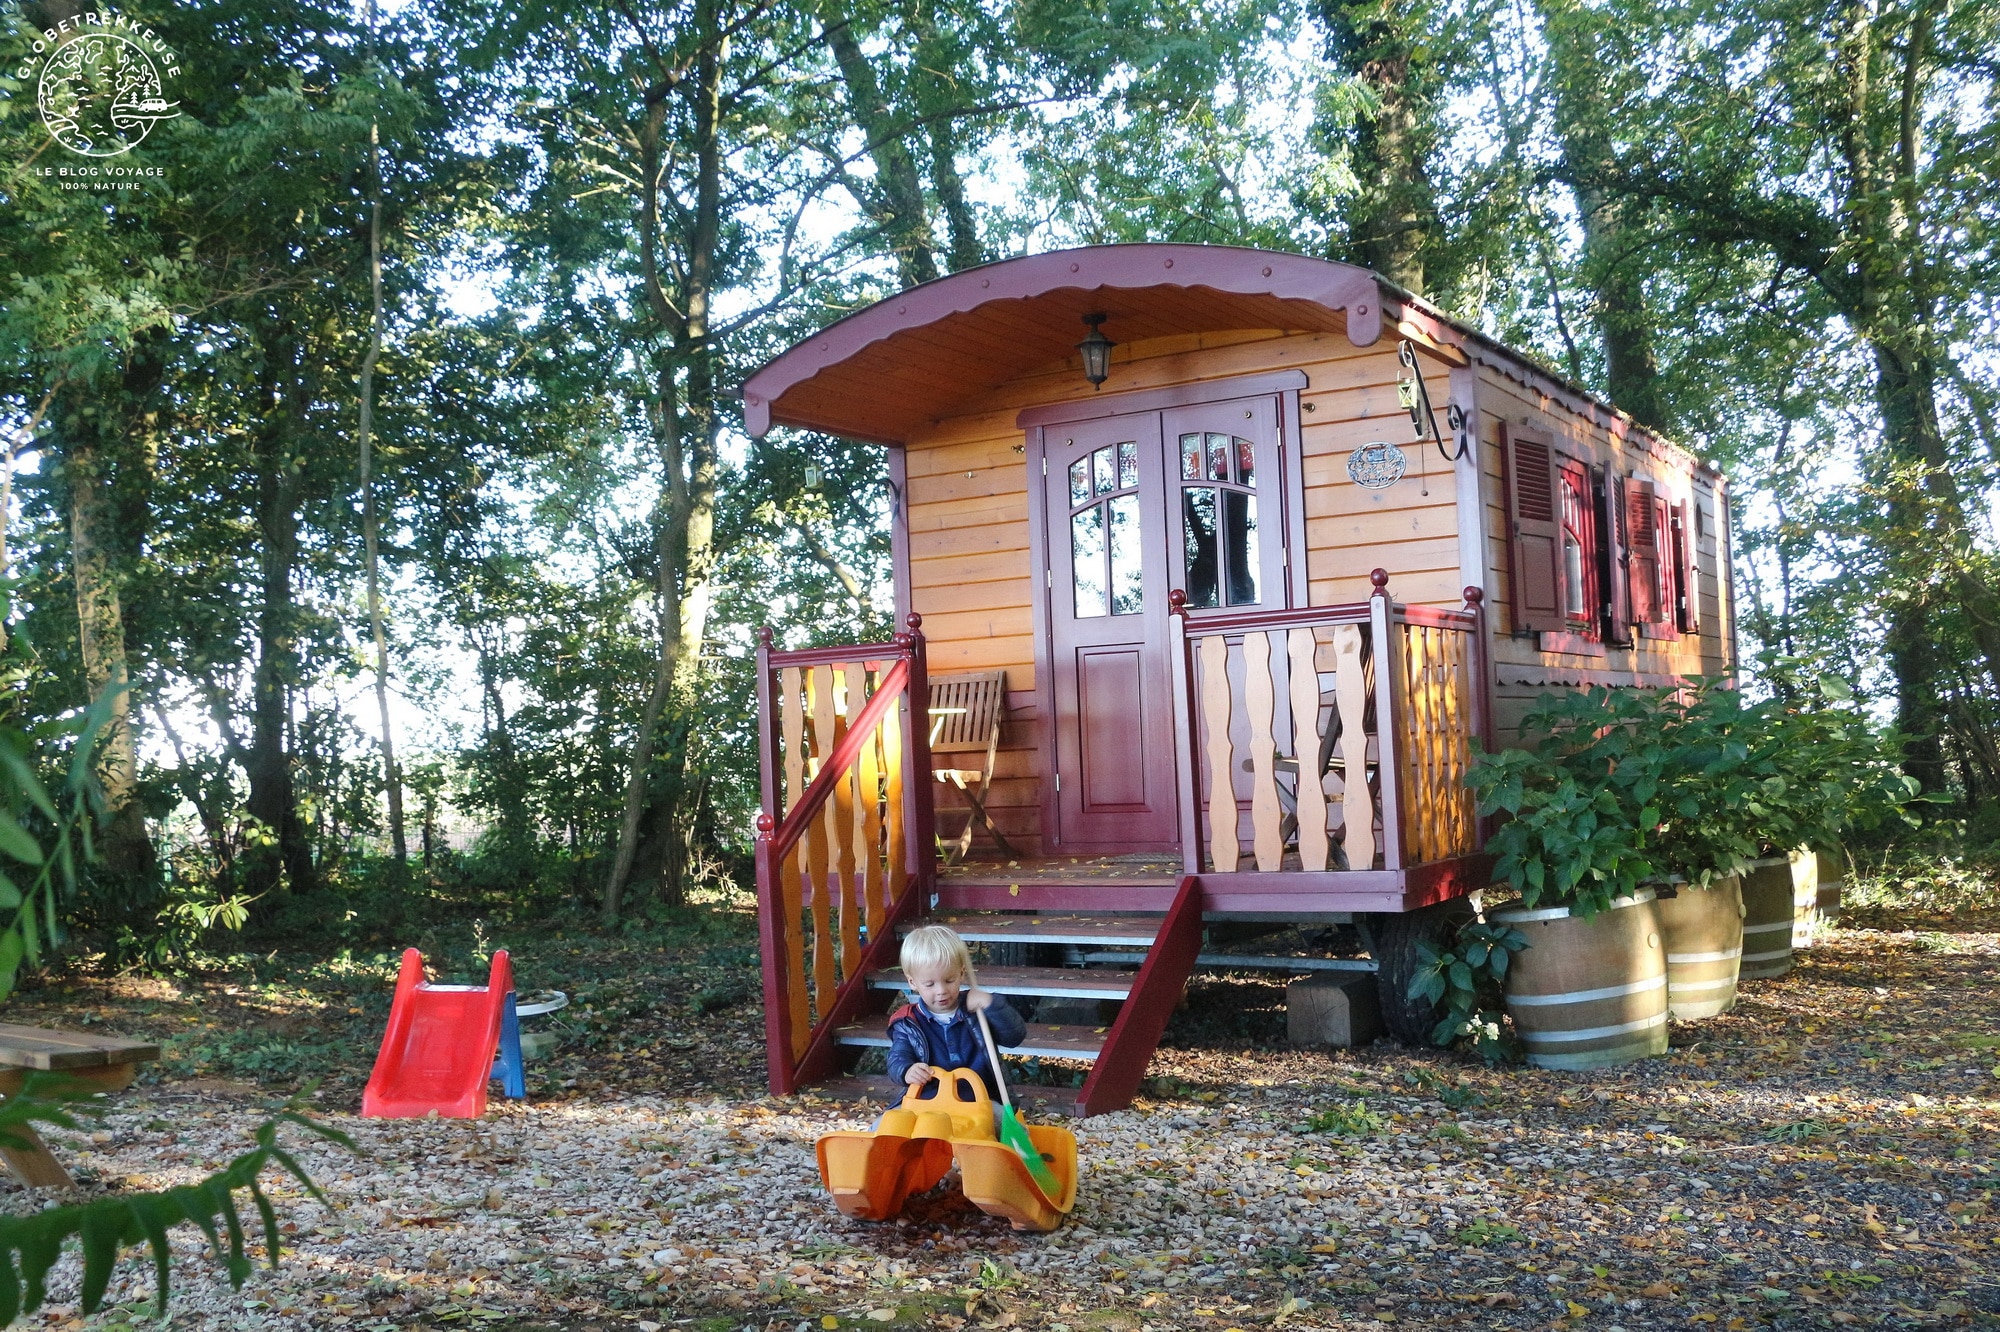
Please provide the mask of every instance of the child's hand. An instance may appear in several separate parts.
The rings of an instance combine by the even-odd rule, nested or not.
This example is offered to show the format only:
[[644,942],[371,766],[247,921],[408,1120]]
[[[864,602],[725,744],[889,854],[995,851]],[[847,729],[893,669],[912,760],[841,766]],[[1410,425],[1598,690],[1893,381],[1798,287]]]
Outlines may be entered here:
[[983,989],[975,987],[968,990],[963,999],[964,1005],[968,1011],[975,1014],[983,1011],[989,1007],[993,1000],[993,994]]
[[933,1070],[928,1065],[921,1063],[911,1065],[905,1072],[905,1083],[913,1087],[920,1086],[933,1079],[935,1075]]

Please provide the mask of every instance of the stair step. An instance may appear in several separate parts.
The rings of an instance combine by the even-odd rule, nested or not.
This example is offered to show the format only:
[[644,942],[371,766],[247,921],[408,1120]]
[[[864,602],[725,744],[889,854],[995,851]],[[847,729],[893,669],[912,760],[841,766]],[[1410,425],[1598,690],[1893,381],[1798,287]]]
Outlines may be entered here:
[[[1093,1062],[1102,1050],[1108,1031],[1085,1025],[1057,1025],[1028,1024],[1026,1037],[1020,1046],[1003,1048],[1003,1054],[1021,1057],[1038,1057]],[[848,1046],[887,1048],[890,1043],[887,1032],[889,1015],[875,1015],[840,1028],[835,1033],[836,1043]]]
[[[977,969],[978,982],[983,988],[1002,994],[1029,996],[1122,1000],[1128,998],[1137,975],[1136,971],[1120,969],[1089,969],[1053,967],[1016,967],[982,966]],[[870,973],[870,988],[898,990],[906,988],[900,967]]]
[[917,923],[946,924],[968,942],[1027,942],[1118,945],[1147,948],[1154,943],[1161,925],[1161,917],[1075,914],[1014,915],[1003,913],[966,913],[933,916]]

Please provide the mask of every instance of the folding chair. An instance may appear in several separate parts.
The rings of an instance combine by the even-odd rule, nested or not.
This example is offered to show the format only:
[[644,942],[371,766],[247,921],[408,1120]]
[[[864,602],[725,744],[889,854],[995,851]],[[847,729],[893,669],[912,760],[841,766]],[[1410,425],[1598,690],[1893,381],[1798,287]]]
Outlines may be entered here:
[[989,798],[1006,697],[1005,671],[934,678],[930,682],[931,750],[934,760],[941,754],[974,754],[984,749],[984,768],[933,767],[934,780],[953,784],[968,802],[966,827],[955,841],[944,843],[946,864],[959,863],[970,850],[975,826],[983,826],[1003,855],[1010,857],[1017,855],[993,824],[983,802]]

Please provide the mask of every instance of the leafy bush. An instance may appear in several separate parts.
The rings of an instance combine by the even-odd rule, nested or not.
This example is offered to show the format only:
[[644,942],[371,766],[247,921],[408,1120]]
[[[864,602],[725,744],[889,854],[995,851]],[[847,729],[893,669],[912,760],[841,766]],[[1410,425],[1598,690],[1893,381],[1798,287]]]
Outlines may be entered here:
[[1538,736],[1532,747],[1479,756],[1468,778],[1483,814],[1509,814],[1487,846],[1496,858],[1494,878],[1512,885],[1531,908],[1545,896],[1572,906],[1586,919],[1647,881],[1679,876],[1701,885],[1762,855],[1805,845],[1834,845],[1852,828],[1875,826],[1898,813],[1917,788],[1891,761],[1887,742],[1849,708],[1846,687],[1829,681],[1816,693],[1752,704],[1717,680],[1673,689],[1592,689],[1544,697],[1524,720],[1524,732]]
[[1311,1132],[1355,1137],[1372,1135],[1382,1130],[1385,1123],[1381,1115],[1369,1108],[1364,1100],[1357,1098],[1347,1105],[1335,1105],[1308,1118],[1304,1127]]
[[1491,1063],[1504,1056],[1498,1017],[1502,1004],[1501,995],[1511,956],[1528,945],[1520,930],[1473,921],[1462,926],[1449,949],[1441,951],[1423,941],[1418,941],[1419,967],[1409,984],[1410,998],[1427,1000],[1443,1013],[1430,1036],[1434,1045],[1447,1046],[1462,1038],[1469,1038],[1477,1051]]

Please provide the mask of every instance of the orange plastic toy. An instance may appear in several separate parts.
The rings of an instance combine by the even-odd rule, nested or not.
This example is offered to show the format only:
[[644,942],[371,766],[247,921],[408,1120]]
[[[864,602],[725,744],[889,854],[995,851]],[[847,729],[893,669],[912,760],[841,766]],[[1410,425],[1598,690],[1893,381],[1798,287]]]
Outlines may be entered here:
[[[1030,1125],[1027,1130],[1061,1188],[1053,1198],[1036,1184],[1021,1156],[995,1137],[991,1099],[981,1077],[967,1069],[944,1072],[936,1083],[910,1089],[900,1106],[885,1112],[875,1132],[834,1132],[818,1139],[817,1150],[822,1179],[842,1213],[861,1219],[886,1220],[898,1215],[908,1195],[929,1189],[943,1178],[955,1158],[959,1164],[965,1196],[984,1212],[1007,1218],[1017,1230],[1052,1231],[1073,1207],[1077,1181],[1077,1148],[1073,1134],[1062,1128]],[[937,1087],[934,1097],[921,1095],[930,1085]]]
[[366,1117],[421,1117],[433,1113],[441,1117],[478,1118],[484,1113],[508,993],[513,989],[509,954],[503,949],[493,953],[487,987],[425,983],[423,957],[414,947],[404,952],[384,1039],[363,1097],[361,1113]]

